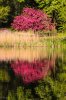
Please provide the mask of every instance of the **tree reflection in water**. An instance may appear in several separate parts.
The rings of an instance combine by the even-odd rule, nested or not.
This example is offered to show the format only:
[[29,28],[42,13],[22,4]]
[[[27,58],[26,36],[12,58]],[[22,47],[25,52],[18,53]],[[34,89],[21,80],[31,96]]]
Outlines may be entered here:
[[17,75],[18,75],[22,77],[24,83],[28,83],[33,82],[37,80],[41,79],[47,75],[49,70],[51,70],[51,69],[54,65],[53,66],[54,62],[53,64],[52,61],[47,59],[43,59],[41,60],[35,60],[37,61],[34,60],[33,62],[23,61],[15,61],[11,62],[11,67],[13,70],[16,76]]

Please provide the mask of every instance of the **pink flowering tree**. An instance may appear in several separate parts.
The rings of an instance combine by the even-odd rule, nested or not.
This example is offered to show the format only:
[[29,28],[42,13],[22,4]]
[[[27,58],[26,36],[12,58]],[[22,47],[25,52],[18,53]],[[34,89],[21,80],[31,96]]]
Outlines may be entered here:
[[53,22],[52,24],[51,18],[49,18],[47,14],[40,10],[37,10],[33,8],[27,8],[29,7],[25,8],[24,8],[21,14],[21,15],[15,17],[12,24],[11,24],[13,28],[13,29],[21,31],[23,30],[27,30],[31,29],[36,31],[41,30],[50,31],[55,30],[55,26]]

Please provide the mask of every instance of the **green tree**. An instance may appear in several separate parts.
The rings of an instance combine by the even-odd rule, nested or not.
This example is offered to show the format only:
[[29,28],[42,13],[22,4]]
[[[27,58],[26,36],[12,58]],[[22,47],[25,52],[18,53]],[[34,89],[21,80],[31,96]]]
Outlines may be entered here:
[[36,2],[33,0],[0,0],[0,28],[2,25],[6,25],[5,24],[9,26],[13,20],[14,17],[18,15],[22,12],[23,7],[27,6],[32,7],[36,7],[36,3],[35,5]]
[[8,20],[8,16],[10,11],[10,7],[6,5],[7,2],[4,3],[3,0],[0,0],[0,26],[2,23],[6,23]]
[[65,31],[63,30],[66,30],[66,0],[35,0],[38,5],[39,8],[45,10],[43,11],[48,12],[46,13],[50,15],[50,18],[51,16],[53,20],[56,24],[57,29]]

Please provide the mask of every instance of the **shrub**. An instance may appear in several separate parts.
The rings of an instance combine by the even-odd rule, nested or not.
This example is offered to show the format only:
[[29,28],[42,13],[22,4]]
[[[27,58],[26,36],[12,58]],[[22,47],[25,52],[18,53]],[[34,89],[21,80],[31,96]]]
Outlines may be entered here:
[[49,18],[47,14],[43,13],[41,10],[37,10],[32,8],[24,8],[21,15],[15,17],[13,21],[12,26],[15,30],[21,30],[19,31],[26,30],[30,30],[28,29],[37,30],[46,30],[46,31],[50,30],[51,31],[55,29],[55,25],[51,22],[51,18]]

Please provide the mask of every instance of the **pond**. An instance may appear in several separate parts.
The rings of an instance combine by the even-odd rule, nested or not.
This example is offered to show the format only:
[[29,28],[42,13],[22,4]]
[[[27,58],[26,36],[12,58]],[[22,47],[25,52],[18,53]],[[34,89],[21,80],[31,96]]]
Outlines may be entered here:
[[[34,47],[30,47],[10,48],[0,48],[0,100],[66,100],[66,66],[66,40],[60,40],[58,41],[51,41],[47,42],[51,45],[46,45],[41,47],[41,46]],[[64,98],[65,99],[60,99],[60,98]],[[43,93],[44,91],[44,95]],[[21,99],[22,98],[24,99]],[[44,99],[45,98],[47,99]]]

